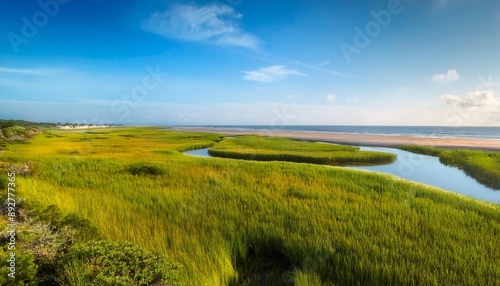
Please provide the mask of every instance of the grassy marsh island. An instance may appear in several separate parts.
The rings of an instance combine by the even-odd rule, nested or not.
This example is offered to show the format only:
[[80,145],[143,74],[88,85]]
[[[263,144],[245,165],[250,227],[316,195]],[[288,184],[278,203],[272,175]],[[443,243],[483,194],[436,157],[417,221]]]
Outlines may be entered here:
[[[166,281],[173,285],[256,285],[265,280],[268,285],[497,285],[500,280],[500,267],[497,244],[500,231],[500,206],[469,199],[431,187],[399,179],[392,176],[335,167],[287,162],[265,162],[186,156],[181,151],[199,148],[223,149],[272,157],[293,151],[316,159],[333,148],[343,148],[356,155],[350,148],[269,138],[245,137],[225,139],[219,134],[162,130],[151,128],[110,128],[83,132],[71,130],[47,130],[24,144],[8,144],[0,159],[8,170],[19,169],[31,162],[27,171],[16,175],[17,193],[28,202],[39,205],[41,209],[56,208],[62,217],[70,216],[89,223],[88,229],[95,229],[96,236],[82,236],[75,247],[71,242],[55,251],[53,259],[64,258],[72,268],[51,264],[55,273],[91,273],[93,265],[79,261],[80,253],[99,253],[110,244],[116,252],[116,243],[129,242],[145,250],[137,250],[128,244],[123,248],[138,255],[156,253],[151,261],[163,261],[170,272],[161,277],[179,277]],[[29,266],[45,261],[29,242],[28,230],[19,229],[19,244],[31,258]],[[273,154],[270,149],[279,142],[285,143],[283,149]],[[34,276],[29,281],[36,285],[39,278]],[[64,233],[64,224],[59,221],[60,233]],[[147,271],[159,276],[155,268]]]
[[210,156],[261,161],[283,161],[320,164],[337,165],[370,165],[390,163],[397,157],[393,154],[381,152],[360,151],[359,147],[309,142],[280,138],[267,137],[250,135],[225,139],[209,149]]

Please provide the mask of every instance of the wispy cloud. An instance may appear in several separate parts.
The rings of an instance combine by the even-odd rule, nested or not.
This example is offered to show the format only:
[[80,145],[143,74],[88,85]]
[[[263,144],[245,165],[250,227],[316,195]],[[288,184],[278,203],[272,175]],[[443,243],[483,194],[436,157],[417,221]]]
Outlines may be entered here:
[[25,69],[2,67],[0,65],[0,73],[9,74],[31,75],[40,76],[47,76],[52,74],[56,72],[56,70],[52,69],[33,68]]
[[433,81],[438,82],[451,82],[459,80],[460,77],[456,69],[449,69],[447,73],[445,74],[435,74],[432,78]]
[[332,102],[335,101],[336,97],[337,96],[333,94],[329,94],[325,96],[324,95],[323,99],[328,102]]
[[489,90],[483,90],[479,91],[469,92],[466,96],[445,95],[440,98],[445,101],[449,105],[456,105],[460,106],[464,108],[469,108],[492,107],[500,107],[500,101],[494,96],[493,91]]
[[17,87],[22,85],[24,83],[22,82],[10,79],[4,78],[0,78],[0,86],[4,86]]
[[455,114],[458,119],[467,120],[467,124],[497,124],[500,119],[500,99],[496,98],[493,91],[489,90],[478,90],[480,91],[469,92],[466,96],[449,95],[440,96],[443,101],[449,106],[451,114]]
[[226,46],[235,46],[254,49],[258,46],[259,42],[257,37],[246,32],[239,27],[239,22],[243,16],[235,11],[233,7],[223,4],[214,3],[203,6],[199,6],[194,4],[176,4],[171,6],[167,11],[154,13],[144,21],[142,26],[144,30],[169,38],[197,42],[202,42]]
[[262,68],[252,71],[243,71],[244,74],[243,79],[251,81],[255,81],[268,83],[273,82],[287,78],[290,75],[301,76],[305,76],[305,74],[301,72],[294,69],[289,69],[282,65],[273,65],[275,66],[270,66]]
[[322,62],[317,64],[314,66],[320,67],[325,66],[331,64],[331,62],[329,61],[324,61]]
[[338,71],[325,69],[324,66],[326,66],[330,64],[329,60],[318,64],[310,64],[300,61],[294,61],[291,63],[303,66],[307,68],[322,72],[323,72],[337,76],[346,77],[355,77],[354,75],[348,74],[341,72]]

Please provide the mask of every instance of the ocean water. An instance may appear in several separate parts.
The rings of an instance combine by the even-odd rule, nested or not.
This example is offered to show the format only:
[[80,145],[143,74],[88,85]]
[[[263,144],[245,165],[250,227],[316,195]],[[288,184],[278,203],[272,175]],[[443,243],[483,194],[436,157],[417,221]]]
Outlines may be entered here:
[[221,126],[203,126],[201,127],[252,130],[294,131],[316,132],[325,133],[350,133],[361,134],[384,135],[409,136],[420,137],[451,138],[491,139],[500,140],[500,126],[496,127],[463,127],[409,126],[323,126],[299,126],[287,125],[279,126],[247,125],[233,126],[227,125]]

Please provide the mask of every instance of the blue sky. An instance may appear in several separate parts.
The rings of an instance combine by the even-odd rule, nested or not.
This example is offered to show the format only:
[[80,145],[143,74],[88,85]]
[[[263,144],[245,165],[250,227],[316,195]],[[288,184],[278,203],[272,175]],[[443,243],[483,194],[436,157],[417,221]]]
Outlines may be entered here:
[[306,0],[144,1],[50,0],[30,1],[0,0],[0,118],[79,123],[109,123],[171,125],[227,125],[254,124],[274,126],[310,124],[317,125],[438,125],[455,126],[478,125],[500,126],[500,2],[493,0],[390,0],[386,1],[326,0]]

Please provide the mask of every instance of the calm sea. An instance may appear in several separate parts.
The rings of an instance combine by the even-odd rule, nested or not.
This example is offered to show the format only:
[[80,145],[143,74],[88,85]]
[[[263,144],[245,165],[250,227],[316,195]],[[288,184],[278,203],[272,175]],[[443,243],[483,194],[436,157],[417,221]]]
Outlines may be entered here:
[[286,131],[326,132],[327,133],[348,133],[365,134],[390,135],[424,137],[451,138],[493,139],[500,140],[500,127],[444,127],[410,126],[294,126],[290,125],[284,126],[263,126],[257,125],[231,126],[226,125],[222,126],[202,126],[205,127],[222,128],[233,129]]

